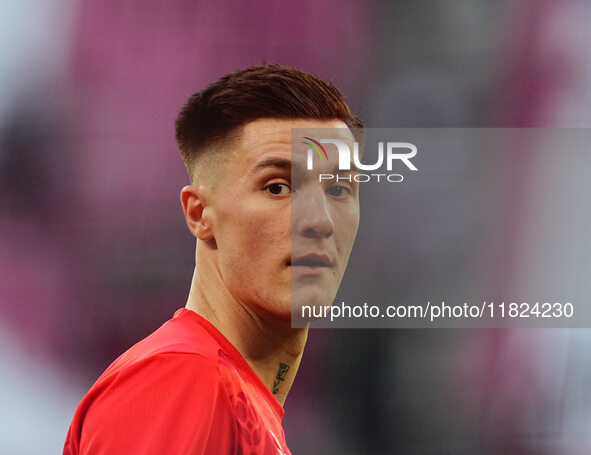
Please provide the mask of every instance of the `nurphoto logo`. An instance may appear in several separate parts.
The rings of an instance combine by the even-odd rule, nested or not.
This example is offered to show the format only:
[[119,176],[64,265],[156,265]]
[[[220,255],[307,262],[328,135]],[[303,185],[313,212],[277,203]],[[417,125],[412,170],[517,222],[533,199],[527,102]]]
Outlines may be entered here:
[[[400,161],[411,171],[418,171],[417,167],[411,162],[411,158],[415,157],[417,153],[417,148],[414,144],[406,142],[378,142],[378,153],[376,162],[372,164],[365,164],[361,162],[358,142],[353,142],[353,154],[347,143],[341,140],[333,139],[322,139],[318,141],[308,137],[302,137],[307,140],[303,144],[308,145],[307,154],[307,170],[314,170],[314,153],[322,160],[328,161],[328,154],[326,148],[321,144],[331,144],[335,146],[338,152],[338,171],[350,171],[352,163],[356,169],[363,171],[374,171],[383,167],[385,162],[387,171],[393,171],[393,162]],[[343,180],[361,182],[367,182],[371,180],[381,181],[381,179],[396,183],[402,182],[404,178],[402,174],[370,173],[347,173],[347,175],[331,174],[319,174],[319,181],[328,180],[342,181]],[[399,150],[409,150],[403,153]]]

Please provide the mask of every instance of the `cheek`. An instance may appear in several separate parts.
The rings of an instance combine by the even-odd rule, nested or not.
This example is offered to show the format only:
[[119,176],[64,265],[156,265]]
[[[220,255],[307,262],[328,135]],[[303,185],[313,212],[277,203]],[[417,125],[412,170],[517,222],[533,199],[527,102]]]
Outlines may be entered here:
[[279,259],[283,261],[290,255],[291,243],[291,226],[289,218],[286,223],[278,219],[268,220],[270,219],[261,219],[258,223],[251,225],[253,230],[251,247],[256,251],[252,252],[257,256],[257,261],[261,268],[268,267],[276,267]]
[[220,233],[220,239],[218,243],[218,252],[220,273],[225,284],[235,297],[244,301],[267,305],[270,301],[283,302],[290,298],[290,275],[286,262],[290,256],[290,235],[291,231],[290,210],[285,212],[262,210],[242,210],[229,214],[224,220],[225,228]]
[[275,266],[273,257],[280,255],[282,257],[289,253],[291,225],[289,210],[272,210],[268,208],[250,208],[242,206],[239,210],[230,210],[218,218],[220,227],[216,236],[221,260],[233,268],[240,267],[249,267],[249,272],[256,273],[258,269],[268,266]]
[[359,211],[358,207],[352,207],[348,210],[344,210],[339,212],[338,216],[335,217],[336,224],[340,232],[341,246],[344,248],[351,248],[356,237],[359,223]]

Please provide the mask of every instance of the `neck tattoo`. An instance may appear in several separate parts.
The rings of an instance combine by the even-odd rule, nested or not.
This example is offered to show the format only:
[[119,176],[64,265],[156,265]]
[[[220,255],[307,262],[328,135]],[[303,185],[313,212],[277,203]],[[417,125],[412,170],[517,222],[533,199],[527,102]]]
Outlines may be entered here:
[[274,381],[272,394],[277,394],[279,391],[279,385],[280,385],[282,381],[284,381],[286,376],[289,369],[289,365],[282,363],[280,363],[278,372]]

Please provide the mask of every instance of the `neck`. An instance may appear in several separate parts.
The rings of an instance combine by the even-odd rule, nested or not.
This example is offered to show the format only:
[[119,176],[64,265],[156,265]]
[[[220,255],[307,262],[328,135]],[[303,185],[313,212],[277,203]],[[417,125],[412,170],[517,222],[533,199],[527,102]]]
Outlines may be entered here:
[[195,268],[186,308],[200,314],[220,331],[240,353],[254,371],[267,386],[279,402],[283,405],[296,376],[301,360],[307,337],[308,329],[292,329],[289,322],[267,314],[259,314],[249,306],[235,299],[221,283],[219,279],[203,278]]

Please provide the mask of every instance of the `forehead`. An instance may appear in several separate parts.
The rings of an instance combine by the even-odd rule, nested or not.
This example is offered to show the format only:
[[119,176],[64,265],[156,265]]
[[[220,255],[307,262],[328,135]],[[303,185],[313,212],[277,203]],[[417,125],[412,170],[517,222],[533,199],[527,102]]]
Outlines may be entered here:
[[292,128],[297,128],[316,129],[327,128],[342,129],[344,136],[351,135],[343,121],[337,120],[273,119],[260,119],[249,123],[243,127],[241,136],[239,138],[236,145],[240,152],[238,157],[240,161],[255,161],[263,155],[271,153],[276,153],[290,155],[291,149],[291,132]]

